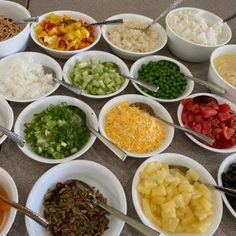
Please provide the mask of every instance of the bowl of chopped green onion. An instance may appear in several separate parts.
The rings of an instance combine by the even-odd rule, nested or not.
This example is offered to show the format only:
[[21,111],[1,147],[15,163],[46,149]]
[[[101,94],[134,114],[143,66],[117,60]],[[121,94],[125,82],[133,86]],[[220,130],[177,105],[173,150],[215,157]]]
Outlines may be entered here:
[[101,51],[88,51],[77,54],[69,59],[65,64],[63,70],[63,76],[65,81],[79,87],[83,90],[82,95],[86,97],[95,98],[107,98],[118,94],[124,90],[128,84],[129,80],[125,79],[121,74],[129,76],[129,70],[126,64],[119,58],[113,54]]
[[130,70],[130,75],[136,79],[145,81],[159,86],[159,90],[156,92],[151,91],[133,82],[134,87],[141,93],[144,95],[160,102],[174,102],[179,101],[191,94],[195,83],[184,76],[192,76],[191,72],[188,69],[185,65],[181,63],[174,59],[164,56],[160,56],[154,55],[144,57],[136,61],[132,66]]
[[49,96],[51,97],[44,98],[34,102],[27,106],[19,115],[15,123],[14,131],[25,139],[26,142],[24,147],[19,147],[25,155],[34,160],[45,163],[54,164],[72,160],[84,154],[93,144],[96,138],[90,132],[88,126],[98,130],[98,123],[96,115],[92,109],[87,104],[80,100],[69,96]]

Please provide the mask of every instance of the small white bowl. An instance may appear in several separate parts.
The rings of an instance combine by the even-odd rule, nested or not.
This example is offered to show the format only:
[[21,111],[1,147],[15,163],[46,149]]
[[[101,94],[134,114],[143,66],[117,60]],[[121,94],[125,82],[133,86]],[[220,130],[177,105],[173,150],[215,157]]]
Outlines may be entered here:
[[[166,45],[167,41],[167,35],[163,27],[158,23],[157,23],[151,27],[155,27],[158,31],[160,35],[160,41],[157,48],[154,50],[147,52],[134,52],[123,49],[119,47],[114,44],[108,39],[107,34],[108,30],[113,26],[103,25],[102,28],[102,35],[105,40],[109,45],[113,52],[119,56],[120,57],[125,59],[134,61],[141,57],[153,54],[159,51]],[[136,20],[140,20],[144,22],[150,23],[154,20],[150,18],[142,15],[127,13],[125,14],[120,14],[109,17],[107,20],[122,19],[124,20],[124,22]]]
[[45,19],[50,13],[54,13],[58,15],[65,15],[70,17],[75,20],[79,20],[81,19],[84,21],[82,22],[91,23],[97,22],[93,18],[83,13],[78,12],[76,11],[62,10],[60,11],[55,11],[47,13],[39,17],[39,22],[31,25],[30,33],[31,37],[35,43],[45,50],[48,54],[54,57],[60,58],[67,59],[76,54],[90,49],[97,44],[100,39],[101,35],[101,31],[100,27],[95,27],[94,30],[94,42],[87,47],[82,49],[76,50],[67,51],[52,49],[48,47],[45,46],[38,41],[37,36],[35,32],[34,27]]
[[[218,171],[218,177],[217,175],[218,184],[219,186],[223,186],[222,178],[222,174],[227,171],[231,163],[236,163],[236,153],[233,153],[224,159],[224,160],[221,164]],[[233,209],[226,196],[225,193],[221,192],[222,197],[225,204],[228,209],[235,218],[236,218],[236,211]]]
[[[229,153],[236,152],[236,145],[233,146],[229,148],[221,149],[214,148],[207,145],[199,141],[193,136],[189,134],[185,133],[188,137],[190,139],[195,143],[200,146],[210,151],[216,152],[219,153]],[[236,111],[236,105],[226,99],[216,95],[208,93],[197,93],[189,96],[186,98],[191,98],[203,95],[209,96],[215,98],[218,102],[219,104],[226,103],[230,106],[233,111]],[[178,107],[177,114],[179,124],[184,127],[181,116],[182,116],[183,107],[184,106],[180,103]]]
[[[76,179],[81,180],[85,182],[99,190],[107,199],[107,204],[124,213],[125,215],[127,212],[127,203],[125,193],[121,184],[117,178],[110,170],[103,166],[97,163],[92,161],[82,160],[77,160],[65,163],[56,166],[52,168],[43,174],[37,181],[33,187],[28,197],[26,205],[29,208],[43,216],[43,200],[44,196],[49,189],[53,189],[58,182],[64,182],[71,179]],[[109,229],[104,232],[103,236],[119,236],[125,223],[112,215],[109,215]],[[44,228],[27,217],[25,217],[26,227],[29,235],[34,236],[45,236],[50,235]]]
[[[221,161],[220,167],[218,171],[217,179],[218,183],[219,186],[223,186],[222,177],[221,177],[224,172],[227,172],[228,168],[229,168],[230,164],[235,163],[236,163],[236,153],[233,153],[224,159],[222,163]],[[224,202],[228,209],[234,217],[235,219],[236,217],[236,212],[230,204],[228,200],[225,195],[225,193],[221,192],[221,196],[222,196]]]
[[[160,232],[166,236],[170,236],[174,234],[165,232],[164,232],[158,227],[153,224],[145,215],[143,211],[141,206],[140,197],[136,189],[139,179],[140,172],[144,170],[148,162],[159,162],[166,163],[170,165],[177,165],[186,167],[191,168],[198,173],[200,177],[200,181],[212,184],[217,184],[213,178],[206,168],[202,166],[202,165],[191,158],[180,154],[174,153],[163,153],[152,157],[143,162],[138,168],[134,176],[132,184],[132,198],[135,209],[139,217],[143,223],[152,228]],[[217,229],[221,221],[223,210],[221,195],[218,191],[212,191],[214,204],[213,205],[213,214],[212,225],[209,232],[200,234],[188,233],[174,233],[175,236],[194,236],[198,235],[205,236],[209,236],[214,235],[214,233]]]
[[[85,51],[87,52],[82,52],[71,57],[65,64],[63,68],[63,76],[65,81],[69,83],[71,83],[70,76],[69,78],[70,71],[72,71],[77,60],[85,61],[89,61],[91,57],[96,57],[99,61],[103,62],[110,61],[116,63],[119,67],[122,74],[129,76],[129,70],[127,66],[121,59],[114,55],[110,53],[102,51]],[[89,94],[85,92],[82,93],[83,96],[93,98],[107,98],[118,94],[124,90],[127,86],[129,82],[130,81],[126,79],[121,87],[116,91],[110,94],[104,95],[95,95]]]
[[[99,129],[102,135],[108,138],[104,129],[104,123],[107,112],[114,106],[122,102],[134,103],[137,102],[145,103],[149,105],[153,108],[154,112],[164,119],[170,122],[174,122],[173,121],[168,111],[159,103],[150,98],[140,95],[132,94],[128,94],[126,95],[121,95],[110,100],[103,106],[100,112],[99,117]],[[142,154],[126,152],[128,156],[132,157],[141,158],[146,158],[155,155],[164,151],[170,144],[171,143],[174,136],[174,128],[166,125],[166,138],[162,144],[156,149],[154,151]]]
[[[6,192],[10,200],[17,202],[18,202],[18,193],[17,188],[14,181],[8,172],[3,169],[0,166],[0,188],[3,188]],[[0,235],[2,236],[6,236],[12,225],[15,219],[15,218],[17,211],[16,209],[12,208],[11,208],[8,215],[4,219],[3,225],[1,226],[0,231]]]
[[[64,102],[69,105],[73,105],[78,107],[84,111],[87,119],[90,126],[97,130],[98,128],[98,124],[96,115],[90,106],[84,102],[78,99],[72,97],[66,96],[51,96],[39,100],[32,103],[27,106],[19,115],[15,123],[14,132],[24,137],[25,136],[24,129],[24,124],[30,122],[35,114],[41,112],[47,108],[51,105],[55,105]],[[96,138],[92,133],[87,143],[84,147],[74,154],[64,158],[60,159],[51,159],[43,157],[35,153],[27,143],[25,143],[24,147],[19,147],[23,153],[32,159],[43,163],[54,164],[60,163],[72,160],[84,154],[93,144]]]
[[[14,116],[12,108],[10,106],[4,98],[0,96],[0,125],[10,130],[12,129],[14,120]],[[7,137],[6,135],[2,135],[1,137],[0,135],[0,145],[2,144]]]
[[[143,64],[147,64],[151,61],[155,61],[166,60],[172,62],[176,64],[180,67],[181,72],[191,77],[192,75],[191,73],[185,65],[176,60],[169,57],[156,55],[150,55],[152,56],[147,56],[139,59],[133,64],[130,70],[130,76],[136,78],[138,78],[138,71],[141,67]],[[148,94],[141,89],[136,83],[132,81],[132,82],[134,86],[138,91],[144,95],[153,99],[160,102],[174,102],[179,101],[184,98],[190,95],[194,87],[194,83],[193,81],[186,78],[187,82],[187,85],[185,91],[178,97],[174,99],[167,99],[157,98]]]
[[[45,54],[34,52],[23,52],[12,55],[10,55],[0,60],[0,71],[3,71],[8,70],[9,66],[14,59],[24,57],[28,57],[30,56],[35,62],[40,64],[44,66],[50,67],[55,73],[55,77],[59,79],[60,80],[62,80],[62,71],[61,67],[57,61],[51,57]],[[29,99],[22,99],[9,97],[3,94],[1,94],[6,100],[14,102],[27,103],[37,100],[38,100],[51,94],[61,85],[59,83],[55,83],[55,84],[50,91],[43,95],[42,96]],[[14,83],[13,86],[15,86]],[[1,82],[1,77],[0,80]],[[23,88],[18,88],[21,89]]]
[[[24,51],[28,44],[29,39],[30,25],[31,24],[27,24],[23,27],[22,31],[13,37],[4,41],[0,42],[0,58],[22,51]],[[10,1],[4,1],[0,0],[0,14],[13,19],[16,20],[20,20],[25,19],[31,17],[31,16],[28,10],[23,6],[17,3]]]
[[232,54],[236,55],[236,44],[233,44],[229,45],[225,45],[215,49],[211,55],[210,59],[210,63],[208,75],[208,80],[211,82],[216,84],[220,86],[226,90],[226,93],[222,96],[230,100],[235,103],[236,103],[236,87],[231,84],[222,78],[218,72],[217,71],[214,65],[214,59],[218,57],[219,56],[227,54]]
[[214,22],[222,21],[222,19],[216,15],[208,11],[201,9],[188,7],[184,7],[182,8],[178,8],[173,10],[167,14],[165,22],[166,22],[166,30],[168,37],[168,47],[173,54],[182,59],[186,61],[193,62],[200,62],[208,60],[210,56],[214,49],[229,42],[232,36],[232,33],[230,28],[226,22],[223,26],[223,33],[225,37],[225,41],[216,45],[208,45],[198,44],[187,40],[182,37],[174,32],[170,27],[169,24],[169,19],[170,15],[174,14],[177,12],[185,10],[201,10],[204,14],[204,18],[208,20],[210,20]]

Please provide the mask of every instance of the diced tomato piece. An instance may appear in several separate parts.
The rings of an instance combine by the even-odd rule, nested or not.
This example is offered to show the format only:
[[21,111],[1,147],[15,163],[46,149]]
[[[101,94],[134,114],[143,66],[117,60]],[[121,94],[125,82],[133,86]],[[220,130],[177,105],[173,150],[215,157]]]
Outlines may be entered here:
[[182,115],[182,122],[185,123],[183,124],[188,123],[188,114],[185,112],[183,112]]
[[199,104],[194,104],[193,103],[191,112],[195,114],[198,114],[200,112],[200,108]]
[[192,129],[196,131],[197,132],[202,133],[202,125],[200,124],[194,124],[192,127]]
[[49,22],[48,21],[45,25],[46,30],[47,29],[51,29],[56,26],[56,24]]
[[217,113],[217,111],[207,106],[200,106],[200,111],[204,119],[205,119],[215,116]]
[[194,121],[197,123],[203,123],[204,121],[203,117],[201,116],[203,115],[197,115],[195,116],[194,117]]
[[228,127],[235,128],[236,128],[236,119],[233,118],[235,117],[233,117],[229,118],[226,122],[226,124]]
[[207,121],[206,121],[202,123],[202,133],[206,135],[207,134],[211,134],[211,123]]
[[226,140],[228,140],[233,136],[235,132],[235,128],[230,128],[226,126],[225,126],[223,130],[223,135]]
[[220,104],[219,107],[219,111],[222,112],[229,112],[231,109],[229,105],[225,103],[224,104]]
[[224,121],[228,120],[231,116],[232,115],[228,112],[230,111],[225,111],[227,112],[220,112],[219,111],[218,116],[220,120],[220,121]]
[[187,105],[192,104],[192,98],[186,98],[188,99],[183,99],[181,102],[181,104],[185,107]]
[[65,48],[66,47],[66,43],[65,40],[60,40],[58,44],[59,47],[61,48]]
[[213,101],[210,102],[206,105],[210,107],[213,109],[217,110],[218,112],[219,108],[219,104],[217,102]]

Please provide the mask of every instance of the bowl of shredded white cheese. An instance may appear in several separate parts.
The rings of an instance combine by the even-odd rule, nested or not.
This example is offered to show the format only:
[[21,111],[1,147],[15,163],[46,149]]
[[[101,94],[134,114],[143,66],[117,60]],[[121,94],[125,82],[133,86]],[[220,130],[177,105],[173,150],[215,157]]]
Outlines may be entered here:
[[62,70],[59,64],[52,58],[44,54],[33,52],[22,52],[3,58],[0,62],[0,93],[6,100],[16,102],[31,102],[39,99],[49,95],[55,91],[59,86],[59,84],[53,81],[52,74],[48,74],[44,72],[43,66],[50,67],[55,73],[56,78],[62,80]]
[[223,23],[222,19],[216,15],[208,11],[201,9],[195,8],[186,7],[173,10],[166,16],[166,30],[168,37],[168,46],[172,53],[178,57],[186,61],[195,62],[199,62],[209,60],[210,56],[214,49],[229,42],[231,38],[232,34],[231,30],[227,23]]

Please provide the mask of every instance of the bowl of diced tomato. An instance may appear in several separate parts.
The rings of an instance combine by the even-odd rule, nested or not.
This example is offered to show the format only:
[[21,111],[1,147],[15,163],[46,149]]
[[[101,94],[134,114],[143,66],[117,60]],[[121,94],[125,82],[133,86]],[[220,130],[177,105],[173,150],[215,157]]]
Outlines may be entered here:
[[208,93],[196,93],[198,94],[193,94],[181,101],[179,105],[177,113],[179,122],[181,126],[192,129],[198,132],[210,137],[214,139],[214,142],[212,146],[209,145],[200,141],[194,137],[186,133],[187,136],[194,142],[200,146],[214,152],[223,153],[229,153],[236,152],[236,105],[226,99],[216,95]]
[[101,31],[100,27],[94,27],[88,24],[96,22],[93,18],[83,13],[78,12],[74,11],[53,11],[45,14],[39,17],[39,22],[32,24],[30,34],[33,41],[45,50],[49,54],[55,57],[62,58],[66,59],[82,51],[88,50],[94,46],[99,40],[101,36]]

